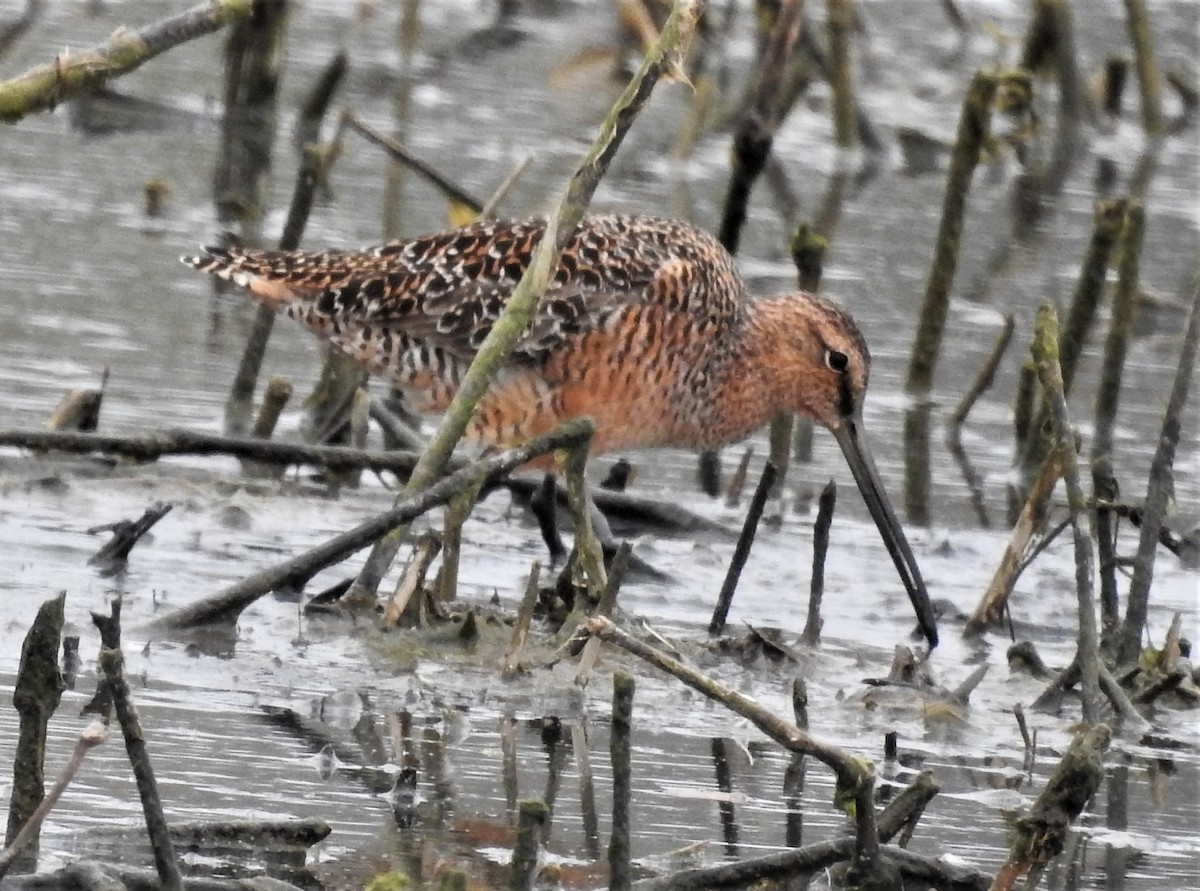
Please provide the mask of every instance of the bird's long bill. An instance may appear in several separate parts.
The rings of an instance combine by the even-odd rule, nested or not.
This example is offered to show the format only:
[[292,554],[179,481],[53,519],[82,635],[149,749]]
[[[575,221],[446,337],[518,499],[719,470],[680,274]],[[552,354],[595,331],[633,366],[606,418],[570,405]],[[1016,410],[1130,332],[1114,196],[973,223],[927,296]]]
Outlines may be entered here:
[[934,611],[917,563],[884,489],[877,469],[866,444],[860,415],[856,413],[832,431],[842,450],[864,499],[905,586],[916,613],[917,619],[931,649],[937,645],[938,637]]

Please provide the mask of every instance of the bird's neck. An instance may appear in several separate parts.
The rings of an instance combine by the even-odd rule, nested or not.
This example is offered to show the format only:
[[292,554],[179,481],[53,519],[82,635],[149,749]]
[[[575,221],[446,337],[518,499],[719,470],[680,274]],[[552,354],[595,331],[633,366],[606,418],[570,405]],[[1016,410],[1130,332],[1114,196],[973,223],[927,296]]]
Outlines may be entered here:
[[779,373],[778,358],[784,354],[780,333],[788,323],[787,296],[750,298],[744,305],[744,313],[730,333],[730,342],[712,376],[713,393],[707,404],[722,407],[719,415],[715,413],[703,426],[708,447],[742,440],[788,409],[785,376]]

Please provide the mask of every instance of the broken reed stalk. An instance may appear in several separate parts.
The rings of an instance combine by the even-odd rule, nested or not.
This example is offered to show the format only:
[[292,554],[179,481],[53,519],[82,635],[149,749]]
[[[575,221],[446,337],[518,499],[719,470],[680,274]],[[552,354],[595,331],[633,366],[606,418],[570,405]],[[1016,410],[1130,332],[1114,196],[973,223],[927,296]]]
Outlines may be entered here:
[[[425,487],[439,477],[473,414],[476,405],[534,317],[540,297],[554,276],[562,250],[583,217],[594,192],[634,120],[645,104],[657,79],[683,54],[698,21],[701,4],[696,0],[676,0],[659,38],[602,123],[600,132],[566,187],[527,268],[509,298],[502,313],[477,352],[437,430],[421,457],[400,499]],[[349,595],[372,600],[384,575],[388,571],[407,529],[399,526],[377,543],[352,586]]]
[[906,387],[909,393],[922,395],[931,390],[942,337],[946,323],[951,287],[955,272],[971,179],[989,135],[993,101],[1002,77],[998,71],[979,71],[973,77],[967,89],[959,119],[955,145],[951,155],[934,258],[927,282],[908,372]]
[[426,531],[415,543],[412,556],[401,575],[393,595],[388,601],[383,613],[380,627],[386,630],[392,630],[403,624],[407,627],[420,626],[421,603],[425,579],[429,568],[441,549],[441,538],[436,532]]
[[763,471],[748,510],[741,534],[738,540],[709,625],[709,634],[714,636],[722,633],[725,627],[734,594],[742,571],[748,558],[766,502],[775,484],[777,471],[773,463],[767,462],[764,466]]
[[[1042,869],[1049,861],[1062,852],[1071,822],[1078,817],[1089,800],[1099,788],[1104,776],[1103,756],[1111,739],[1111,729],[1102,724],[1087,729],[1076,736],[1027,815],[1016,820],[1008,859],[995,876],[990,891],[1012,891],[1019,879]],[[1035,883],[1026,883],[1022,887],[1033,887]]]
[[814,524],[812,572],[810,582],[810,596],[808,606],[806,624],[800,640],[806,644],[813,646],[819,645],[820,633],[823,623],[820,617],[820,611],[824,588],[824,571],[829,542],[829,534],[836,502],[837,487],[835,481],[831,479],[823,489],[818,501],[818,513]]
[[63,768],[56,782],[5,849],[0,854],[0,880],[2,880],[13,865],[17,862],[22,850],[32,841],[35,845],[33,863],[36,867],[36,843],[41,824],[73,780],[82,765],[88,751],[107,740],[108,729],[102,722],[97,720],[88,725],[80,734],[68,763]]
[[1161,77],[1154,50],[1154,39],[1145,0],[1125,0],[1128,28],[1135,55],[1135,64],[1138,77],[1141,105],[1141,116],[1144,130],[1150,137],[1160,136],[1165,129],[1161,105]]
[[[623,541],[618,547],[610,563],[605,587],[593,614],[612,618],[620,586],[629,567],[633,546],[627,541]],[[590,636],[583,646],[575,679],[575,685],[586,686],[591,672],[599,656],[600,640]]]
[[1012,312],[1004,312],[1002,328],[991,351],[985,360],[972,384],[964,394],[954,410],[947,420],[947,425],[952,435],[957,435],[975,403],[993,384],[996,371],[1011,342],[1015,327],[1015,320]]
[[1120,396],[1121,382],[1129,339],[1131,335],[1140,274],[1140,257],[1144,233],[1144,211],[1140,202],[1129,202],[1125,213],[1118,258],[1118,282],[1114,292],[1109,329],[1105,343],[1096,402],[1096,420],[1092,451],[1093,459],[1103,456],[1112,457],[1113,433]]
[[587,443],[582,445],[556,451],[556,463],[564,481],[574,529],[574,548],[578,555],[578,566],[584,573],[589,604],[598,602],[606,586],[607,580],[602,547],[594,532],[586,479]]
[[483,208],[483,203],[457,186],[426,163],[415,157],[397,141],[379,133],[359,120],[351,111],[347,110],[342,113],[342,120],[346,126],[373,144],[383,149],[394,160],[400,162],[420,175],[441,192],[450,202],[461,205],[474,215],[478,216]]
[[521,658],[538,598],[541,563],[535,559],[532,565],[511,638],[505,653],[501,676],[505,680],[511,680],[521,672]]
[[632,796],[632,722],[633,702],[636,684],[633,676],[623,671],[617,671],[613,677],[613,699],[610,734],[610,755],[613,779],[612,830],[608,852],[610,891],[628,891],[631,887],[630,864],[631,841],[630,807]]
[[1176,449],[1181,433],[1183,409],[1187,403],[1190,380],[1197,362],[1197,353],[1200,348],[1200,272],[1193,280],[1193,299],[1182,343],[1177,367],[1148,481],[1138,547],[1128,594],[1125,621],[1122,629],[1118,659],[1119,664],[1135,662],[1140,651],[1141,636],[1147,620],[1149,596],[1160,530],[1172,492],[1172,470]]
[[853,812],[856,823],[855,860],[869,870],[877,861],[879,848],[873,800],[874,772],[869,763],[838,748],[821,742],[767,710],[748,696],[719,684],[707,676],[628,634],[605,617],[592,617],[581,627],[585,632],[617,645],[747,719],[769,737],[789,751],[806,753],[829,766],[837,778],[837,801],[853,802]]
[[253,437],[261,439],[269,439],[273,434],[281,414],[294,392],[293,383],[285,376],[273,376],[268,382],[264,392],[264,396],[251,431]]
[[1042,525],[1051,494],[1062,473],[1061,455],[1052,449],[1043,460],[1039,474],[1034,480],[1014,525],[1009,542],[990,583],[974,613],[964,627],[964,637],[974,636],[1001,621],[1022,566],[1022,559],[1034,535]]
[[484,204],[477,215],[481,219],[486,219],[495,215],[500,204],[519,180],[533,160],[535,155],[529,151],[518,161]]
[[157,873],[161,886],[168,891],[181,891],[183,884],[178,862],[162,806],[152,764],[146,746],[145,737],[124,676],[124,661],[121,649],[102,648],[99,657],[99,664],[124,736],[126,748],[143,808]]
[[1056,313],[1052,304],[1044,304],[1038,309],[1031,352],[1036,365],[1044,396],[1054,422],[1056,450],[1061,464],[1074,541],[1078,616],[1078,659],[1080,664],[1083,720],[1091,725],[1098,722],[1099,695],[1098,673],[1100,660],[1094,589],[1091,541],[1086,534],[1082,517],[1088,506],[1081,485],[1075,449],[1075,438],[1069,420],[1058,351],[1059,336]]
[[437,584],[438,598],[445,603],[456,599],[461,549],[463,527],[479,498],[480,487],[470,487],[465,489],[448,503],[444,512],[442,542],[442,562]]
[[[252,327],[245,344],[226,404],[226,433],[243,433],[248,423],[252,401],[276,315],[274,309],[259,303]],[[316,188],[324,173],[326,154],[316,146],[305,146],[284,228],[278,244],[279,250],[296,250],[299,246],[312,208]],[[265,399],[262,412],[267,412],[267,403]]]
[[[21,656],[13,693],[13,705],[19,716],[18,738],[13,761],[13,774],[5,845],[11,849],[45,799],[44,764],[49,720],[58,706],[66,686],[57,663],[64,622],[66,591],[42,603],[22,643]],[[34,871],[38,860],[38,836],[36,826],[22,843],[28,846],[23,856],[14,850],[9,866],[15,862],[21,871]]]
[[857,143],[856,105],[852,75],[850,37],[855,25],[855,13],[850,0],[826,0],[830,69],[830,84],[833,95],[833,119],[836,142],[839,148],[846,150],[853,149]]
[[158,618],[152,624],[159,631],[177,631],[235,618],[248,605],[265,594],[280,588],[298,588],[319,571],[342,560],[376,541],[391,529],[404,525],[433,508],[445,504],[468,487],[495,482],[516,468],[541,455],[567,444],[582,442],[590,438],[593,425],[589,419],[578,419],[562,425],[546,436],[535,438],[524,445],[475,462],[432,485],[404,498],[393,508],[287,561],[259,571],[207,598]]
[[509,891],[527,891],[532,888],[537,873],[539,848],[542,829],[549,818],[549,809],[543,802],[535,800],[520,801],[518,812],[517,836],[510,865],[508,887]]
[[255,4],[252,0],[211,0],[173,16],[135,30],[117,29],[105,43],[83,50],[58,54],[53,62],[34,67],[15,77],[0,83],[0,121],[14,123],[30,113],[55,109],[58,104],[95,88],[114,78],[134,70],[156,56],[178,45],[220,29],[227,24],[249,16]]

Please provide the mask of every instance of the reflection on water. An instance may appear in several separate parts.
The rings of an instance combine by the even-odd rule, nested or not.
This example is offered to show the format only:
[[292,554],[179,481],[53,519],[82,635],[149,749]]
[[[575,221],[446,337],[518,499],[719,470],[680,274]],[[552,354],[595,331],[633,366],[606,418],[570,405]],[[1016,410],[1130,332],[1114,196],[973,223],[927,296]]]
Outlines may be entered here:
[[[297,604],[268,598],[247,610],[221,658],[138,631],[160,610],[179,606],[355,524],[391,498],[375,481],[330,500],[299,476],[244,492],[234,462],[167,461],[167,468],[103,468],[4,454],[0,463],[0,667],[9,690],[22,636],[40,601],[66,588],[70,633],[81,636],[82,673],[52,725],[51,769],[63,762],[79,724],[73,714],[91,690],[97,640],[87,615],[124,596],[129,667],[172,819],[320,817],[335,827],[310,862],[317,876],[354,882],[365,870],[422,858],[426,838],[442,857],[502,861],[517,800],[531,795],[553,802],[548,848],[564,876],[593,874],[607,841],[610,791],[604,675],[583,698],[563,675],[503,685],[496,674],[416,659],[402,669],[380,667],[361,636],[340,625],[301,620]],[[910,407],[900,385],[940,207],[941,175],[911,175],[888,153],[868,179],[835,170],[826,94],[817,87],[787,120],[776,144],[777,168],[755,196],[739,262],[755,291],[790,288],[794,274],[780,221],[812,218],[837,231],[825,266],[825,287],[857,315],[875,359],[866,411],[876,457],[896,502],[909,504],[914,548],[932,593],[969,612],[1001,555],[1003,519],[1012,440],[1011,399],[1036,303],[1070,296],[1091,228],[1093,200],[1144,179],[1148,224],[1141,285],[1159,304],[1141,308],[1116,430],[1117,467],[1125,498],[1139,500],[1178,346],[1179,300],[1196,266],[1196,141],[1168,139],[1150,170],[1135,125],[1127,121],[1073,155],[1055,199],[1013,240],[1018,167],[1001,159],[975,177],[955,303],[925,436],[932,444],[923,484],[900,499],[903,418]],[[215,297],[174,258],[216,235],[210,177],[217,155],[218,37],[175,50],[119,83],[121,90],[175,107],[179,120],[97,138],[71,128],[68,114],[37,116],[0,132],[0,402],[5,426],[40,426],[66,388],[91,386],[110,368],[102,430],[186,426],[215,431],[254,310],[240,297]],[[827,567],[824,644],[802,667],[706,666],[786,715],[791,672],[808,678],[813,733],[879,761],[885,732],[900,732],[903,767],[932,769],[942,788],[912,842],[919,851],[957,853],[986,869],[1003,859],[1005,814],[1034,796],[1065,745],[1068,716],[1032,716],[1041,744],[1033,779],[1026,778],[1010,706],[1034,699],[1042,685],[1006,670],[1003,638],[964,644],[950,622],[933,668],[952,687],[980,663],[993,666],[961,721],[925,717],[914,704],[869,708],[855,696],[858,678],[882,673],[911,622],[907,602],[858,498],[841,498]],[[506,24],[506,40],[480,44],[473,2],[425,4],[407,146],[469,192],[486,196],[528,149],[537,160],[504,204],[512,215],[545,210],[618,88],[601,76],[561,64],[613,32],[608,4],[538,3]],[[789,760],[723,712],[657,678],[642,678],[635,708],[634,855],[661,868],[820,840],[840,831],[828,774],[814,764],[784,792]],[[1195,730],[1167,711],[1159,729],[1185,746],[1172,752],[1117,739],[1107,784],[1046,886],[1083,881],[1141,890],[1195,884],[1200,849],[1192,835],[1200,793]],[[863,103],[880,133],[904,126],[949,139],[969,71],[1005,52],[994,34],[1024,30],[1023,4],[976,4],[979,25],[962,55],[928,3],[863,3],[870,36],[864,50]],[[714,226],[728,173],[728,133],[703,137],[689,160],[665,162],[686,115],[686,87],[662,87],[598,193],[595,209],[680,214]],[[338,45],[352,48],[343,98],[362,119],[387,130],[392,112],[392,10],[357,19],[365,4],[307,3],[292,10],[283,101],[285,134],[301,94]],[[674,579],[628,586],[624,608],[681,639],[699,636],[733,546],[727,538],[643,537],[637,551]],[[810,520],[802,507],[760,534],[734,604],[732,620],[801,631],[811,552]],[[49,859],[111,850],[113,828],[135,828],[141,818],[120,747],[101,747],[42,835]],[[466,600],[516,602],[531,560],[544,556],[535,530],[497,494],[467,526],[461,575]],[[379,240],[385,162],[372,148],[350,142],[314,212],[305,243],[342,246]],[[1074,648],[1071,552],[1056,545],[1020,581],[1013,613],[1053,667],[1067,663]],[[125,15],[148,19],[173,7],[148,2],[87,19],[71,4],[54,4],[2,61],[6,72],[107,36]],[[1007,310],[1017,317],[1016,342],[960,438],[975,474],[968,483],[941,443],[940,423],[988,352]],[[105,579],[85,563],[99,545],[86,528],[135,515],[160,499],[176,505],[119,575]],[[695,493],[693,455],[635,456],[639,492],[669,497],[731,527],[741,516]],[[1149,623],[1158,641],[1176,610],[1186,613],[1184,636],[1197,640],[1196,578],[1163,554]],[[310,388],[320,359],[314,343],[294,325],[277,325],[264,369]],[[1089,66],[1125,44],[1120,9],[1077,3],[1078,46]],[[1163,64],[1195,64],[1193,10],[1180,0],[1153,4]],[[793,467],[788,502],[804,505],[829,475],[850,482],[831,438],[817,434],[813,464]],[[1191,418],[1175,466],[1179,528],[1198,517],[1200,452]],[[401,217],[406,235],[444,227],[447,208],[424,184],[408,178]],[[298,159],[280,138],[264,232],[277,233]],[[1071,405],[1086,437],[1099,360],[1097,333],[1080,363]],[[721,62],[738,82],[753,55],[748,18],[738,6],[737,35]],[[142,185],[151,177],[173,184],[164,217],[142,217]],[[0,764],[10,760],[15,716],[0,708]],[[317,591],[349,572],[336,568],[311,582]],[[298,428],[299,411],[284,415],[285,436]]]

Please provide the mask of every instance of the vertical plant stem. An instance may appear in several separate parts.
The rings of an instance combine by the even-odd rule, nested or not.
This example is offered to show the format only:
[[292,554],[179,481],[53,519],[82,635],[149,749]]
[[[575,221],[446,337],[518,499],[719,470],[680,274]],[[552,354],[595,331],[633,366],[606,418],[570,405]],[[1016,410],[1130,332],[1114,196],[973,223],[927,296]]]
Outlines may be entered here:
[[543,802],[535,800],[525,800],[520,803],[518,813],[518,824],[517,837],[510,866],[508,891],[531,891],[536,877],[541,832],[549,817],[549,810]]
[[723,632],[740,575],[748,558],[765,505],[773,486],[777,474],[774,465],[768,462],[765,466],[752,500],[728,570],[709,627],[709,635],[717,635]]
[[927,282],[907,378],[907,390],[914,394],[925,394],[931,389],[942,336],[947,318],[950,290],[954,276],[971,178],[989,134],[993,101],[999,82],[999,74],[981,70],[975,74],[967,90],[959,120],[955,146],[951,157],[933,263]]
[[1118,283],[1114,294],[1110,325],[1104,349],[1099,386],[1096,401],[1096,418],[1092,457],[1111,456],[1113,445],[1113,432],[1120,396],[1121,382],[1128,341],[1132,330],[1134,310],[1139,281],[1140,255],[1144,232],[1144,213],[1141,204],[1134,202],[1129,205],[1120,242],[1118,262]]
[[1092,549],[1081,519],[1086,503],[1080,482],[1073,431],[1070,426],[1058,357],[1059,338],[1056,312],[1051,304],[1045,304],[1038,310],[1033,345],[1033,356],[1045,397],[1054,420],[1056,440],[1055,447],[1061,462],[1074,540],[1076,571],[1076,589],[1078,608],[1078,659],[1081,672],[1081,687],[1084,721],[1095,726],[1099,719],[1099,644],[1093,583]]
[[1181,431],[1183,410],[1186,405],[1191,378],[1195,368],[1200,337],[1200,272],[1193,281],[1193,301],[1180,351],[1180,357],[1151,468],[1143,512],[1138,549],[1129,590],[1118,661],[1124,663],[1136,661],[1140,648],[1141,635],[1147,619],[1149,595],[1160,529],[1171,493],[1171,473],[1176,449]]
[[1161,107],[1161,78],[1154,50],[1154,41],[1145,0],[1125,0],[1129,33],[1134,49],[1141,101],[1141,113],[1144,131],[1152,137],[1160,135],[1165,129]]
[[830,79],[833,95],[833,118],[836,142],[840,149],[853,149],[857,143],[857,133],[856,104],[853,85],[850,46],[850,38],[854,25],[854,11],[850,0],[827,0],[827,24],[831,70]]
[[159,881],[166,891],[182,891],[183,882],[168,826],[164,815],[153,768],[147,749],[143,729],[131,698],[129,686],[123,674],[124,662],[121,650],[106,648],[100,651],[99,662],[124,736],[126,748],[142,804]]
[[613,891],[627,891],[631,887],[630,864],[630,807],[632,796],[631,770],[632,762],[632,747],[631,740],[633,703],[635,684],[634,676],[619,670],[613,677],[613,698],[610,749],[613,778],[612,833],[608,853],[610,874],[609,887]]
[[830,480],[823,489],[818,502],[818,513],[814,526],[812,572],[810,582],[810,596],[808,606],[806,624],[801,638],[804,643],[815,646],[819,643],[822,624],[820,611],[824,588],[824,570],[829,541],[829,536],[836,500],[837,489],[835,481]]

